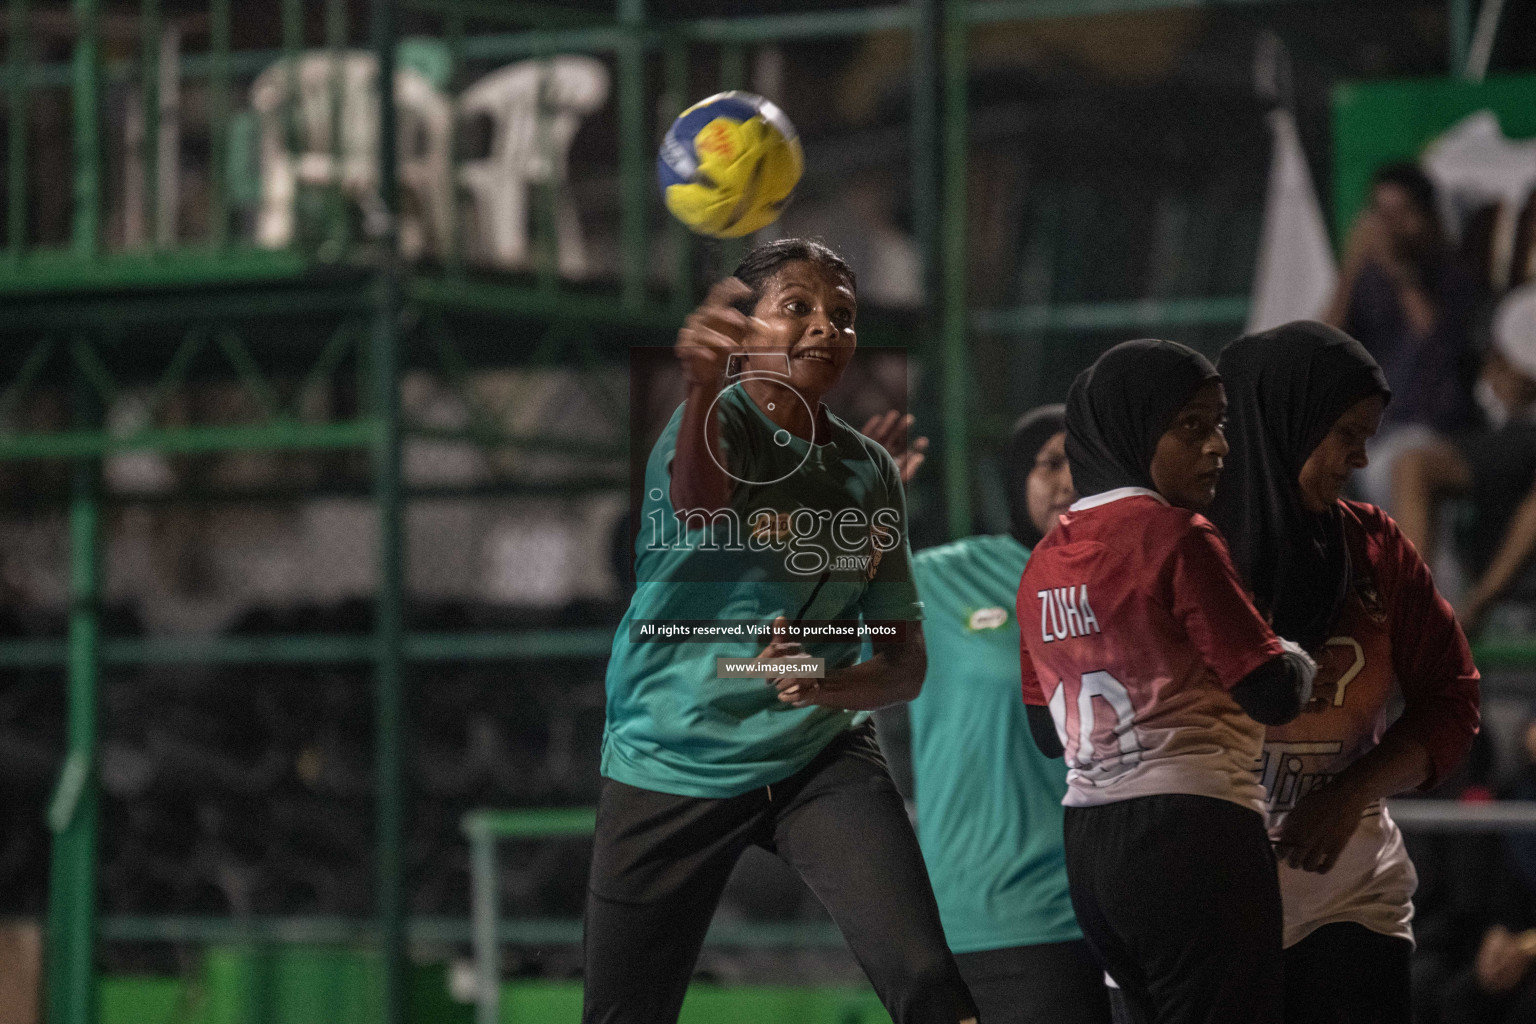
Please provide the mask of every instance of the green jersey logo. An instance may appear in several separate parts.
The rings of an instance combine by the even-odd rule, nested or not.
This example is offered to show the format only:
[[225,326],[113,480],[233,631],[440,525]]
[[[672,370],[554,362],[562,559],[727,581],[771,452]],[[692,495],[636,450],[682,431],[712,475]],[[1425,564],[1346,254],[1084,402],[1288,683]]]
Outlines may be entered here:
[[989,607],[975,610],[970,616],[968,622],[968,629],[974,631],[992,630],[1002,627],[1008,620],[1008,613],[1006,609],[1001,607]]

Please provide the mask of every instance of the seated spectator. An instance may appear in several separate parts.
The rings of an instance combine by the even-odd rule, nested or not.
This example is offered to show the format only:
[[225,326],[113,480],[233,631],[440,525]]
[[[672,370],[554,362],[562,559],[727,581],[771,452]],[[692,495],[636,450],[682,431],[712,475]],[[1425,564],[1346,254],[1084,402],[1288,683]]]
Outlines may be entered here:
[[1433,183],[1415,164],[1384,165],[1373,176],[1369,203],[1351,229],[1337,291],[1323,318],[1361,341],[1379,363],[1394,394],[1380,431],[1370,448],[1371,466],[1356,477],[1365,500],[1386,507],[1396,518],[1399,510],[1391,504],[1391,467],[1397,453],[1467,429],[1476,420],[1472,389],[1476,360],[1473,339],[1483,292],[1477,278],[1454,257],[1439,218]]
[[1472,581],[1457,611],[1468,634],[1477,630],[1490,607],[1519,579],[1536,550],[1536,388],[1536,283],[1512,291],[1500,305],[1493,325],[1493,341],[1478,381],[1477,397],[1486,417],[1486,425],[1452,440],[1431,437],[1402,452],[1396,460],[1392,480],[1392,507],[1398,524],[1427,560],[1432,560],[1436,535],[1435,512],[1438,499],[1450,495],[1470,495],[1476,520],[1463,552]]
[[[1413,1024],[1440,1024],[1439,1003],[1448,982],[1473,962],[1497,897],[1503,859],[1502,837],[1495,833],[1456,833],[1407,829],[1403,838],[1418,875],[1418,888],[1413,897],[1415,950],[1411,964]],[[1498,767],[1495,744],[1487,728],[1477,734],[1467,757],[1432,794],[1404,794],[1396,799],[1484,804],[1494,800]]]
[[[1503,838],[1503,854],[1489,911],[1491,920],[1481,938],[1475,958],[1442,988],[1438,1002],[1440,1024],[1525,1024],[1536,1019],[1536,835],[1515,832]],[[1523,746],[1524,762],[1512,785],[1500,794],[1509,800],[1536,800],[1536,719],[1526,725]]]

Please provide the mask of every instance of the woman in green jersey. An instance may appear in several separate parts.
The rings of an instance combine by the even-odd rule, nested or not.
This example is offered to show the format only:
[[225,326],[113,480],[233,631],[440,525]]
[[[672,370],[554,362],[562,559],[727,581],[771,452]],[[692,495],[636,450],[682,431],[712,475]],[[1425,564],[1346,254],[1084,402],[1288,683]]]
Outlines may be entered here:
[[[585,1022],[674,1022],[709,922],[736,859],[752,844],[773,852],[796,870],[836,921],[894,1021],[942,1024],[973,1019],[977,1013],[947,946],[916,840],[866,719],[870,710],[916,696],[926,670],[919,603],[911,577],[904,495],[895,463],[884,449],[830,413],[820,402],[845,371],[856,347],[856,279],[844,261],[818,243],[789,238],[757,247],[688,319],[675,344],[688,394],[650,453],[636,545],[637,589],[615,639],[608,672],[600,799],[586,917]],[[860,622],[892,637],[861,662]],[[776,678],[762,660],[795,659],[791,673]]]

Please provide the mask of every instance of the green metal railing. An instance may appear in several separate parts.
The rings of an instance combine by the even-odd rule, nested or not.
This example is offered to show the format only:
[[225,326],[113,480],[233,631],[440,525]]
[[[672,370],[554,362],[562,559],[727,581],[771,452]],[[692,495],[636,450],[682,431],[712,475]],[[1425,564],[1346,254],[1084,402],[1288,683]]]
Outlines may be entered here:
[[[520,840],[555,841],[590,838],[595,827],[596,809],[580,807],[513,811],[483,810],[466,813],[460,825],[471,847],[472,939],[475,955],[477,1024],[496,1024],[500,1018],[500,951],[503,943],[573,944],[581,941],[581,921],[572,919],[504,918],[500,917],[497,850],[500,842]],[[1390,801],[1389,813],[1407,831],[1458,834],[1536,833],[1536,801],[1511,801],[1474,805],[1441,800],[1401,799]],[[842,946],[843,938],[832,922],[761,923],[737,921],[712,924],[705,941],[712,944],[750,946]],[[421,932],[443,938],[458,934],[462,926],[435,920],[422,923]]]
[[[515,811],[481,810],[467,813],[460,824],[471,849],[471,940],[475,955],[477,1024],[496,1024],[500,1018],[500,949],[504,943],[549,944],[573,944],[581,941],[581,920],[500,916],[497,851],[501,842],[591,839],[597,814],[593,807],[528,809]],[[844,943],[841,934],[832,922],[720,922],[712,924],[705,939],[708,944],[751,947],[838,947]],[[435,924],[434,931],[449,932],[447,922]]]
[[[502,935],[499,905],[499,874],[497,864],[497,845],[500,840],[525,839],[548,840],[592,836],[597,812],[591,808],[570,808],[515,811],[476,811],[466,815],[462,822],[462,830],[469,842],[471,855],[471,914],[477,981],[476,988],[477,1024],[495,1024],[499,1021],[500,945]],[[563,941],[571,941],[568,933]]]

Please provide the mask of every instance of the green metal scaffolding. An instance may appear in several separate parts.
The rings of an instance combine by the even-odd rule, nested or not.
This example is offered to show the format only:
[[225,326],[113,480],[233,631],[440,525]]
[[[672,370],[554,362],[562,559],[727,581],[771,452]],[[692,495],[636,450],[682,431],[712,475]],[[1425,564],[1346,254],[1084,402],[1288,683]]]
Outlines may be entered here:
[[[371,664],[374,672],[377,851],[375,921],[363,932],[383,950],[384,1021],[403,1021],[406,943],[431,923],[406,921],[403,870],[405,695],[409,663],[606,656],[608,630],[418,633],[406,631],[403,508],[414,495],[402,479],[401,448],[412,427],[403,421],[399,384],[408,353],[404,312],[467,312],[498,318],[544,340],[599,330],[623,343],[594,356],[612,361],[629,344],[664,341],[693,301],[686,234],[670,225],[678,256],[671,292],[657,291],[647,255],[656,203],[650,166],[656,131],[647,105],[649,61],[660,58],[665,108],[675,113],[685,105],[691,48],[721,48],[721,87],[743,84],[746,47],[903,30],[912,38],[911,177],[931,339],[922,355],[939,370],[940,455],[948,534],[960,537],[973,529],[969,341],[972,331],[1038,332],[1055,327],[1115,328],[1242,321],[1247,303],[1234,297],[976,311],[968,303],[966,273],[968,44],[978,25],[1043,18],[1217,5],[1199,0],[921,0],[823,12],[678,21],[658,19],[642,0],[617,0],[612,20],[491,0],[370,0],[367,39],[383,82],[393,81],[401,10],[438,17],[451,64],[576,52],[612,55],[617,74],[620,269],[616,288],[575,292],[562,288],[546,256],[533,282],[491,282],[465,274],[456,247],[438,268],[408,267],[398,257],[394,90],[380,88],[379,177],[385,222],[356,238],[343,216],[329,218],[330,249],[259,250],[236,239],[228,180],[234,81],[305,50],[303,3],[283,0],[283,47],[275,51],[233,51],[230,0],[208,0],[207,51],[178,56],[179,79],[207,88],[212,166],[207,237],[167,243],[153,229],[140,249],[112,251],[104,244],[103,88],[136,80],[144,123],[145,218],[155,224],[163,12],[160,0],[140,0],[138,60],[103,62],[101,0],[70,0],[75,34],[67,65],[35,61],[32,0],[9,0],[4,76],[8,114],[5,251],[0,257],[0,290],[7,302],[0,418],[43,379],[65,379],[74,414],[67,429],[31,433],[0,430],[0,461],[68,461],[69,612],[66,638],[0,642],[0,667],[65,666],[68,697],[67,752],[48,819],[54,834],[48,929],[48,1019],[56,1024],[91,1024],[94,1014],[94,950],[100,937],[185,939],[251,932],[246,924],[160,919],[97,921],[95,896],[100,797],[96,777],[98,679],[102,664],[346,662]],[[349,450],[366,452],[379,523],[377,611],[370,635],[187,639],[109,637],[100,634],[102,458],[139,450],[178,454],[244,451]],[[148,426],[126,434],[106,429],[101,414],[137,357],[113,344],[126,331],[178,337],[155,382],[157,396],[184,386],[187,365],[214,350],[264,411],[263,422],[234,426]],[[28,122],[39,92],[68,92],[72,122],[71,213],[67,245],[31,244]],[[304,381],[321,382],[354,365],[361,401],[356,413],[324,422],[305,420],[267,382],[274,364],[296,356],[244,334],[272,317],[307,318],[324,327],[303,345]],[[348,38],[344,0],[324,0],[325,47],[339,53]],[[1464,61],[1470,30],[1470,3],[1451,0],[1453,57]],[[543,445],[585,455],[569,440],[499,436],[492,432],[471,435],[491,444]],[[333,921],[319,930],[268,928],[276,937],[357,934],[355,927]],[[1489,654],[1528,664],[1532,651],[1518,644]],[[466,21],[502,23],[506,31],[467,34]],[[594,486],[621,489],[626,481],[601,478]]]

